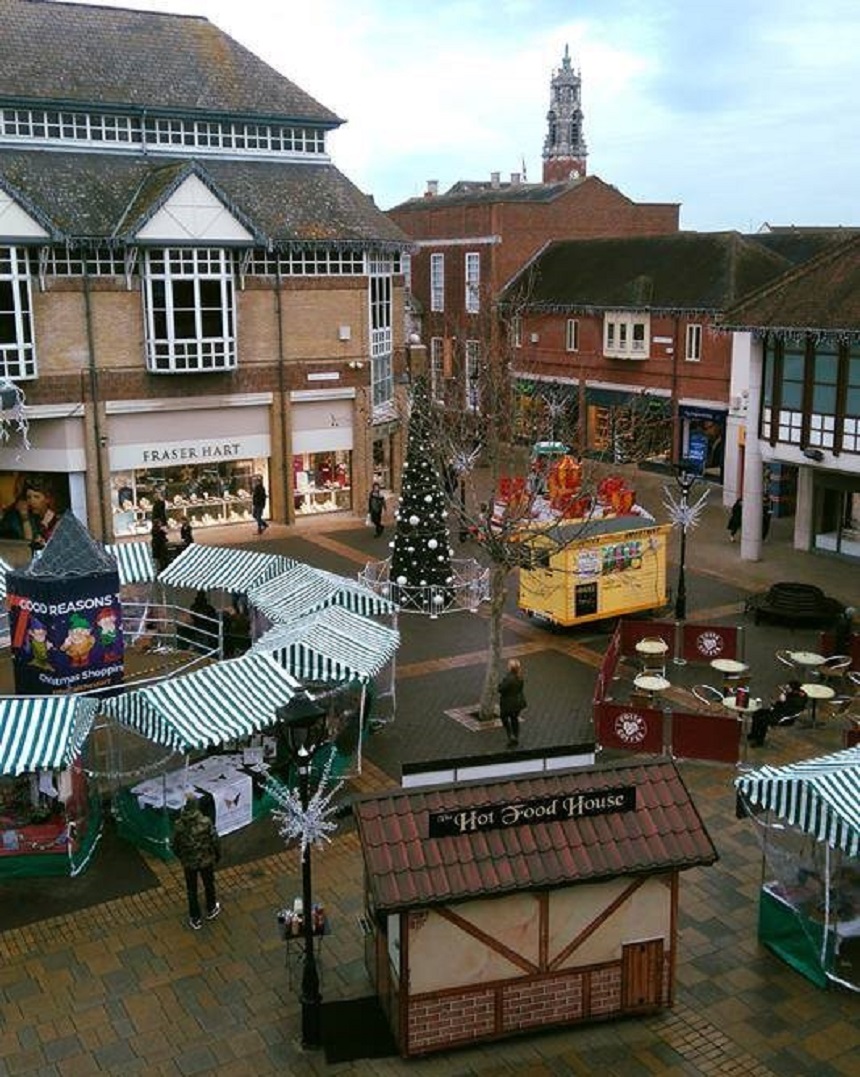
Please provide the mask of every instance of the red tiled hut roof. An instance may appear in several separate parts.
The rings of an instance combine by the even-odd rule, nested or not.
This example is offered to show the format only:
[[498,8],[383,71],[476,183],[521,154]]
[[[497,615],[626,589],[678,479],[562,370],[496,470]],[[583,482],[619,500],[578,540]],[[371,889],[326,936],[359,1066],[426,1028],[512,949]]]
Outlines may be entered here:
[[[712,864],[718,855],[679,772],[670,760],[563,772],[512,780],[463,784],[455,787],[404,790],[356,801],[355,810],[368,882],[376,908],[381,912],[456,902],[519,891],[555,888],[630,874],[642,874]],[[636,787],[636,810],[576,819],[542,822],[455,836],[430,837],[430,814],[612,789],[631,785]]]

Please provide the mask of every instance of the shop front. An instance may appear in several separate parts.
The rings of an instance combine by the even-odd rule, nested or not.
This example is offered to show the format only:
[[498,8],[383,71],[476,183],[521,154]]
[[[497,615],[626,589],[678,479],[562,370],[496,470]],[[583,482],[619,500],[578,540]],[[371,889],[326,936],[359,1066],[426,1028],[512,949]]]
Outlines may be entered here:
[[353,419],[354,390],[310,390],[293,393],[291,397],[292,437],[292,464],[294,511],[297,516],[352,510],[353,500]]
[[150,533],[152,505],[158,492],[165,498],[169,528],[178,529],[185,518],[194,529],[252,523],[252,488],[255,476],[261,476],[266,489],[270,489],[269,465],[271,449],[269,407],[259,405],[239,407],[203,407],[180,411],[155,410],[133,413],[109,414],[109,453],[113,528],[116,537]]
[[588,386],[586,390],[586,443],[588,455],[617,464],[623,464],[635,458],[637,462],[662,465],[671,459],[672,439],[671,400],[665,394],[652,391],[607,388],[603,386]]
[[815,504],[814,549],[838,554],[844,557],[860,558],[860,476],[821,473],[815,475]]
[[82,523],[87,521],[84,478],[87,468],[83,416],[53,417],[53,409],[38,407],[29,421],[29,448],[23,451],[19,442],[14,438],[0,447],[0,538],[42,544],[48,539],[59,517],[70,508]]

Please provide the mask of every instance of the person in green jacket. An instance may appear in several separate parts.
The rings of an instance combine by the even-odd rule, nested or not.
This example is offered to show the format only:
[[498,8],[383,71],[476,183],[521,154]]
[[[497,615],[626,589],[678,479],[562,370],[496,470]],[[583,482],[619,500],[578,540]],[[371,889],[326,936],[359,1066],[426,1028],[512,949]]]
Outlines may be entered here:
[[198,891],[198,880],[202,878],[206,904],[206,918],[210,920],[218,916],[221,910],[216,894],[214,871],[221,854],[220,839],[214,824],[200,809],[196,795],[192,792],[187,792],[184,806],[175,824],[171,847],[183,867],[188,898],[189,924],[193,930],[198,930],[203,926]]

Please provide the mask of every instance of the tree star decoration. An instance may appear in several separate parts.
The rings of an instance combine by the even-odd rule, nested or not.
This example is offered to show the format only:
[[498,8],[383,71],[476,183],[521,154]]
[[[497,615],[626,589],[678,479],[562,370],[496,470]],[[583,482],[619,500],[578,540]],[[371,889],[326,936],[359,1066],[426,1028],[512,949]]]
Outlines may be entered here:
[[663,504],[667,511],[671,524],[676,527],[680,527],[685,532],[697,526],[700,520],[710,490],[705,490],[695,503],[690,503],[676,498],[668,487],[663,487],[664,497]]
[[307,811],[303,809],[298,791],[289,789],[276,779],[268,778],[266,789],[280,806],[280,810],[273,810],[272,815],[280,834],[288,845],[296,839],[300,839],[300,855],[303,860],[308,844],[321,845],[332,840],[328,835],[336,829],[337,824],[327,818],[335,810],[330,803],[344,783],[339,782],[326,792],[332,760],[331,756],[323,769],[318,787],[308,802]]

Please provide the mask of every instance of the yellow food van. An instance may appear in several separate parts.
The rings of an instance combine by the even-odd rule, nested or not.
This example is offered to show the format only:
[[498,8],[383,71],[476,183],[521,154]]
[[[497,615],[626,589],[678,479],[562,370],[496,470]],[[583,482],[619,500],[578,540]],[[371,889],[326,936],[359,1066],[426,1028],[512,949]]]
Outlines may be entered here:
[[526,613],[564,627],[661,608],[667,604],[667,543],[671,525],[646,520],[636,515],[613,516],[565,522],[562,530],[556,525],[550,528],[535,526],[522,538],[529,551],[520,570],[518,606]]

